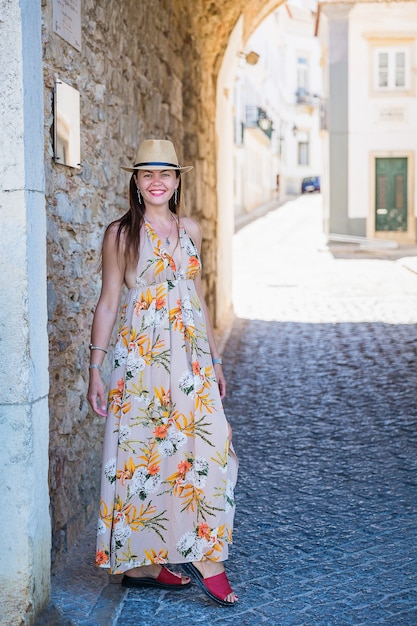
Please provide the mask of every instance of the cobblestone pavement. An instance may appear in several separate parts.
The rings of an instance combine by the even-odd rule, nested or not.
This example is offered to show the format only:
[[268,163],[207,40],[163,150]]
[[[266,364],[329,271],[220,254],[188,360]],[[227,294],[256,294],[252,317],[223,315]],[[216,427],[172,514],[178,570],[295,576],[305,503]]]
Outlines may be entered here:
[[379,258],[375,252],[355,253],[340,246],[331,252],[323,244],[320,234],[320,195],[291,202],[241,230],[235,237],[235,306],[238,317],[223,353],[229,390],[225,408],[233,426],[235,445],[240,461],[234,546],[226,569],[240,599],[237,607],[225,609],[212,605],[195,586],[180,593],[123,589],[118,585],[105,585],[95,607],[65,623],[92,625],[151,626],[170,624],[305,626],[417,625],[417,275],[405,267],[400,253],[396,258]]

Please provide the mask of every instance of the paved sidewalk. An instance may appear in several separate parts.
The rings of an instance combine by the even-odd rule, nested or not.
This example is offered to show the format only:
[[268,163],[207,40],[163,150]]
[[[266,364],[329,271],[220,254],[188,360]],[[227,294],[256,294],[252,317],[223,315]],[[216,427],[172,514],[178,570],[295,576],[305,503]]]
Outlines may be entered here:
[[[107,584],[106,573],[92,569],[93,529],[83,537],[69,567],[55,573],[53,598],[57,620],[51,607],[49,623],[94,626],[158,626],[168,624],[307,626],[416,626],[417,615],[417,277],[399,253],[394,260],[343,248],[328,249],[321,234],[320,197],[297,199],[240,230],[235,237],[235,296],[237,318],[223,354],[228,385],[226,410],[234,429],[235,445],[240,461],[234,546],[227,567],[229,578],[241,598],[237,607],[224,609],[211,604],[196,586],[178,593],[149,590],[125,590],[118,584]],[[405,256],[414,262],[416,250],[410,249]]]

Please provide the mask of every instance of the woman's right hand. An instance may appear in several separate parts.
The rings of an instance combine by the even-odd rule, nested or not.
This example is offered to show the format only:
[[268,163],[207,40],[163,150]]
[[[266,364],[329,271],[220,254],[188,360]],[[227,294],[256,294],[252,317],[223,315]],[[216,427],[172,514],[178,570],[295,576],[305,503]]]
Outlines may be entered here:
[[90,370],[89,385],[87,395],[87,399],[91,407],[95,413],[101,416],[105,417],[107,416],[106,397],[106,391],[101,379],[100,372],[95,368]]

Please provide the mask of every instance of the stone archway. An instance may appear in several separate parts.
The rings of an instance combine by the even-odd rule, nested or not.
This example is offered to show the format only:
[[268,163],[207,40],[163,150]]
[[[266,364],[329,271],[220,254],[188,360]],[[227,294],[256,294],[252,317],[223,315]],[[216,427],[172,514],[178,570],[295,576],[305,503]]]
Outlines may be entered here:
[[[231,170],[233,85],[238,55],[257,26],[275,9],[282,4],[283,0],[244,1],[238,0],[228,2],[226,6],[209,0],[203,0],[193,5],[190,17],[190,33],[198,64],[191,68],[191,75],[187,78],[194,84],[194,90],[186,89],[184,93],[184,111],[190,111],[192,119],[196,121],[193,135],[185,135],[184,149],[199,165],[195,176],[198,182],[193,204],[197,216],[202,223],[207,243],[204,256],[205,266],[206,295],[211,313],[218,328],[231,313],[231,267],[230,244],[233,231],[232,204],[232,193],[233,175]],[[185,112],[185,126],[192,128],[188,123]],[[194,103],[189,106],[191,98]]]

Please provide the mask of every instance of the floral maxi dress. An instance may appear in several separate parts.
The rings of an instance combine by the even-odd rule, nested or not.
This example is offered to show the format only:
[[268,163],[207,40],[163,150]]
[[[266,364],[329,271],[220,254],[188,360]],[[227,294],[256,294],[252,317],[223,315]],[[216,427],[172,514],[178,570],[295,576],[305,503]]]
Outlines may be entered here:
[[202,307],[193,282],[201,268],[198,251],[182,225],[178,226],[181,260],[178,267],[149,223],[145,221],[145,234],[138,264],[136,287],[128,291],[121,313],[108,396],[108,414],[105,431],[96,560],[96,564],[118,574],[135,567],[155,563],[180,563],[205,559],[222,561],[227,559],[228,545],[232,540],[234,509],[234,488],[237,476],[237,459],[228,438],[228,429],[213,368]]

